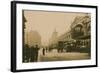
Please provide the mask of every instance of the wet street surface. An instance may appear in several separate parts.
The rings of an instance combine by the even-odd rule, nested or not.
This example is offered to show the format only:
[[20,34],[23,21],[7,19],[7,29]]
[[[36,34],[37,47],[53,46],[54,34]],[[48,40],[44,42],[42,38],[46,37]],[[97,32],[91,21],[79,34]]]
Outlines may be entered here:
[[57,50],[53,49],[55,50],[52,50],[52,52],[45,52],[45,55],[43,55],[41,50],[40,49],[39,54],[38,61],[42,62],[49,61],[62,61],[75,60],[83,60],[90,59],[90,55],[89,57],[88,53],[84,53],[74,52],[66,52],[58,53]]

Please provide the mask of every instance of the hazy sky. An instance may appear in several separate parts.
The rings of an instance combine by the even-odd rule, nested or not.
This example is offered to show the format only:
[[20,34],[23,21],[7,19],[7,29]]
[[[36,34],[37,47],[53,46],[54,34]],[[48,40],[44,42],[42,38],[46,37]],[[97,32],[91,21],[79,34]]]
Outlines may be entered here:
[[64,34],[63,33],[68,31],[70,28],[70,26],[76,16],[82,16],[86,14],[82,13],[74,13],[76,12],[73,13],[69,12],[71,13],[67,12],[66,13],[64,12],[52,12],[48,11],[50,12],[46,11],[33,11],[25,10],[24,12],[26,20],[27,20],[26,25],[26,31],[28,31],[33,30],[34,32],[34,30],[39,32],[39,34],[40,34],[42,39],[42,43],[48,43],[49,40],[54,30],[55,30],[55,28],[58,33],[58,35]]

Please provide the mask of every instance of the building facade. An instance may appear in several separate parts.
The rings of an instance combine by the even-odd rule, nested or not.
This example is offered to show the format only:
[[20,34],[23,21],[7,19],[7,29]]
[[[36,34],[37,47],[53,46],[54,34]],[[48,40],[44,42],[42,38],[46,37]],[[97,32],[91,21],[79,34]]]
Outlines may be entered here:
[[31,48],[31,46],[35,46],[36,45],[41,46],[41,38],[40,34],[36,31],[30,31],[26,33],[25,38],[25,43],[29,45]]
[[49,40],[49,46],[53,47],[51,48],[56,48],[56,46],[58,42],[58,31],[57,33],[56,28],[52,34],[51,38]]
[[79,44],[77,45],[81,45],[81,47],[91,48],[91,25],[90,27],[91,22],[91,18],[90,14],[86,14],[85,16],[80,16],[75,18],[75,19],[71,25],[71,34],[72,38],[76,40],[76,42],[77,40]]

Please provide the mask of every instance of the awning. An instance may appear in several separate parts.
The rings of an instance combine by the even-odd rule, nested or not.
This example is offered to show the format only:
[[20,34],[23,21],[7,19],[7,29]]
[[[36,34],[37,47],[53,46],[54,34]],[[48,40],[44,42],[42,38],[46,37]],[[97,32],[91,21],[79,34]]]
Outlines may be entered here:
[[83,35],[85,36],[81,36],[76,39],[90,39],[92,37],[89,35]]

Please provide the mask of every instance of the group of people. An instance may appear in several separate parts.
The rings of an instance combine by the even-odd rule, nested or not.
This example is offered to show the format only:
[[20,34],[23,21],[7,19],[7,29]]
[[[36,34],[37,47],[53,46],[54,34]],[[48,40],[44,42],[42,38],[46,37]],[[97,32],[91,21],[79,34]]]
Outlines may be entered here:
[[30,47],[26,44],[23,49],[23,62],[27,62],[25,63],[30,62],[37,62],[38,60],[38,56],[39,46],[38,45],[32,46]]

